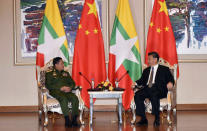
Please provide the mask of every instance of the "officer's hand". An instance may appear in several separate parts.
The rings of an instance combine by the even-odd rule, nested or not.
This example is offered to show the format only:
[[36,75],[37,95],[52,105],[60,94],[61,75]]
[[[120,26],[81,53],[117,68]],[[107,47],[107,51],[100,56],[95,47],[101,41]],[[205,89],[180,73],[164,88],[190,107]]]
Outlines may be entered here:
[[66,92],[66,93],[71,91],[71,88],[66,86],[62,86],[64,87],[60,88],[61,91]]
[[65,86],[64,86],[59,89],[64,92],[65,90]]
[[71,88],[69,87],[65,87],[65,91],[63,92],[69,93],[67,92],[71,92]]
[[64,91],[64,87],[62,87],[61,86],[60,91]]

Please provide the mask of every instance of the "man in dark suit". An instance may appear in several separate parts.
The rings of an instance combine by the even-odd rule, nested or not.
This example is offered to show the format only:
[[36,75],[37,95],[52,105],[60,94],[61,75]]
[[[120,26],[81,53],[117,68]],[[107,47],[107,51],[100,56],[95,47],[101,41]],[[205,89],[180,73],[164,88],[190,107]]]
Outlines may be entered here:
[[138,86],[136,85],[142,86],[144,87],[137,92],[136,91],[134,98],[136,106],[136,115],[142,116],[140,121],[136,123],[137,126],[148,125],[148,121],[145,114],[145,108],[144,101],[147,97],[151,101],[152,107],[152,114],[156,115],[155,116],[154,126],[159,126],[160,124],[160,115],[159,111],[160,107],[160,99],[162,98],[166,98],[167,96],[168,89],[172,89],[174,84],[174,79],[168,67],[164,66],[158,64],[159,60],[159,56],[158,53],[154,52],[150,52],[149,54],[148,52],[148,61],[149,67],[144,70],[142,75],[140,79],[135,82],[134,82],[132,86],[136,88]]

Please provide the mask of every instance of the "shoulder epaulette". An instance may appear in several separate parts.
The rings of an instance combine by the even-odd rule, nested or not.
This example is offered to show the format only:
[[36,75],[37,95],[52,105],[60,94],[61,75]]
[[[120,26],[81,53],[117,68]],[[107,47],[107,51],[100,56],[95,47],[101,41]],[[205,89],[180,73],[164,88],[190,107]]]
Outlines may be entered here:
[[54,70],[50,69],[52,70],[48,70],[45,72],[52,72]]

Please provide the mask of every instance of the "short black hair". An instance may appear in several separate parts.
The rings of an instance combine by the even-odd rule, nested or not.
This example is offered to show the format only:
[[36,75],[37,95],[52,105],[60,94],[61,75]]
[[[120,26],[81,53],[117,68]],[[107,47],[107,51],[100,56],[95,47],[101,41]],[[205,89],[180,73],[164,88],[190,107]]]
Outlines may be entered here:
[[153,58],[157,58],[157,61],[159,61],[159,54],[156,52],[150,52],[149,51],[148,56],[153,56]]
[[53,59],[53,65],[54,67],[57,63],[61,62],[59,61],[63,59],[60,57],[56,57],[54,58]]

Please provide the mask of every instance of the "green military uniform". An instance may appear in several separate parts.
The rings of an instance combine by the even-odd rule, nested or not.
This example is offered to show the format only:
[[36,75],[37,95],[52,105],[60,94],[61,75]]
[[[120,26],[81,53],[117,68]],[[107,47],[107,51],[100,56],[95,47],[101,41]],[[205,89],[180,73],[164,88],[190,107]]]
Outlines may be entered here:
[[64,86],[75,88],[75,83],[68,72],[64,71],[59,71],[55,69],[54,69],[47,72],[46,75],[45,80],[46,78],[45,84],[47,89],[49,90],[50,94],[51,95],[59,101],[62,111],[64,115],[64,116],[68,116],[69,110],[68,106],[68,102],[71,102],[72,104],[72,116],[77,116],[78,114],[79,101],[76,95],[71,92],[67,93],[64,92],[59,89]]

